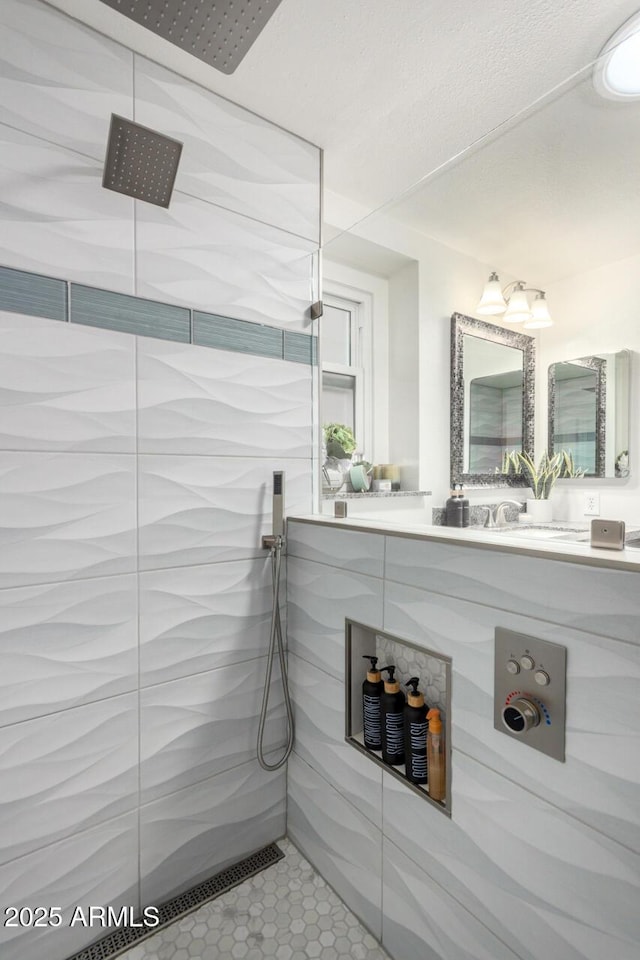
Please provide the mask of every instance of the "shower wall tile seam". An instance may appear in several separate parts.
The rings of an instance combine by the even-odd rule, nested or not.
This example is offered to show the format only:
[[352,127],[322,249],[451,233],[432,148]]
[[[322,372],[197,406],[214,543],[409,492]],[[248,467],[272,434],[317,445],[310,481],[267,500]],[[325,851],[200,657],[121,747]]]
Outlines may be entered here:
[[[344,567],[330,563],[329,561],[315,559],[311,559],[295,552],[288,552],[287,555],[292,561],[298,560],[306,564],[316,564],[321,567],[327,568],[338,573],[344,572]],[[359,571],[352,571],[360,576],[384,583],[385,579],[384,576],[371,573],[366,573]],[[290,522],[296,522],[294,517]]]
[[121,811],[116,815],[96,822],[79,830],[73,831],[66,835],[59,837],[18,856],[4,861],[0,867],[0,871],[40,852],[48,850],[56,845],[80,838],[94,830],[113,824],[122,819],[136,814],[138,807],[133,805],[130,809]]
[[184,680],[203,676],[207,674],[213,674],[231,667],[266,660],[267,653],[262,655],[245,657],[230,662],[226,662],[217,666],[195,671],[188,674],[184,674],[154,683],[148,684],[141,684],[140,691],[142,693],[162,687],[168,684],[178,683]]
[[243,218],[250,223],[256,223],[262,226],[269,227],[296,239],[308,241],[317,245],[318,241],[317,237],[311,236],[280,226],[260,217],[253,216],[245,212],[239,211],[235,208],[213,200],[181,188],[175,188],[171,196],[177,195],[189,198]]
[[[383,838],[390,845],[402,856],[408,858],[420,872],[430,879],[446,897],[452,900],[467,914],[483,927],[494,938],[501,943],[516,960],[530,960],[524,957],[508,944],[493,930],[463,902],[459,899],[451,889],[442,885],[437,878],[409,853],[383,832]],[[384,897],[384,881],[385,863],[384,852],[381,858],[382,866],[382,888]],[[384,930],[384,919],[385,915],[383,909],[382,913]],[[424,862],[428,862],[427,857]]]
[[622,842],[618,838],[606,833],[578,815],[569,807],[563,807],[552,799],[544,792],[538,793],[519,780],[506,774],[479,757],[474,755],[463,749],[458,747],[452,741],[452,761],[456,755],[462,756],[486,770],[495,777],[512,784],[537,801],[556,810],[560,814],[577,822],[586,831],[595,833],[607,842],[615,845],[637,857],[639,853],[637,849]]
[[[192,781],[188,784],[177,787],[167,792],[140,803],[139,808],[140,814],[150,807],[163,802],[181,793],[185,793],[219,777],[224,776],[232,771],[236,771],[257,764],[256,758],[248,758],[240,761],[206,776]],[[266,752],[265,757],[269,758],[276,754],[280,754],[285,743],[284,738],[281,744],[277,744],[269,748]]]
[[319,777],[328,788],[332,791],[363,819],[365,819],[372,829],[379,833],[381,838],[384,835],[382,829],[345,794],[326,778],[322,771],[311,763],[297,751],[294,746],[294,752],[297,759],[311,769],[315,775]]

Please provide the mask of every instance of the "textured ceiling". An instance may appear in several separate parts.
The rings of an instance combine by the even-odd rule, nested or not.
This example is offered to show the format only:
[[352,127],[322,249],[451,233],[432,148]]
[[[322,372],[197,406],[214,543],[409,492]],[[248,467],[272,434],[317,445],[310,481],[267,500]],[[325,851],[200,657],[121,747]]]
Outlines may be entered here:
[[99,0],[49,0],[52,4],[164,64],[325,148],[325,184],[331,190],[372,207],[382,204],[593,59],[613,31],[634,12],[639,0],[488,0],[392,0],[284,0],[232,77],[223,75],[112,10]]

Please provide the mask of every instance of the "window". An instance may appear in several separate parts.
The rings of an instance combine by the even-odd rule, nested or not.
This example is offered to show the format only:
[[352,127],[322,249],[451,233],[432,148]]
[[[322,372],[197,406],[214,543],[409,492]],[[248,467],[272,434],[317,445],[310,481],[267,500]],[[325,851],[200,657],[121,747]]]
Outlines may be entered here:
[[362,454],[370,450],[370,426],[366,421],[364,356],[366,335],[367,303],[324,292],[323,298],[323,315],[321,321],[322,388],[321,407],[323,423],[336,422],[347,424],[354,432],[357,443],[357,453]]

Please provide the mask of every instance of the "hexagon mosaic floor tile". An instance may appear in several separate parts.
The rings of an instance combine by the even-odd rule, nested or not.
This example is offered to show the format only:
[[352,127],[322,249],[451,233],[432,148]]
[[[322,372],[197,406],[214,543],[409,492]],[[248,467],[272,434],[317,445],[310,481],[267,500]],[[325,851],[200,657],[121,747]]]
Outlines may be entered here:
[[281,960],[345,960],[389,960],[388,955],[288,839],[277,841],[285,856],[277,863],[206,904],[121,955],[120,960]]

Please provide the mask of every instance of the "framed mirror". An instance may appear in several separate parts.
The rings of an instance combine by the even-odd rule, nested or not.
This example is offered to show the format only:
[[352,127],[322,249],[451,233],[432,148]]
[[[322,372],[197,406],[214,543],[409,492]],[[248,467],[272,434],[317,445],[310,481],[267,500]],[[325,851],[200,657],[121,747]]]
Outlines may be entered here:
[[551,364],[548,371],[548,448],[550,456],[562,449],[571,454],[576,469],[584,472],[584,477],[593,478],[623,479],[629,476],[630,351],[624,350],[616,353],[604,353]]
[[504,453],[516,450],[532,453],[534,448],[535,360],[535,340],[529,336],[460,314],[454,313],[451,319],[451,484],[506,486],[518,482],[500,475]]

